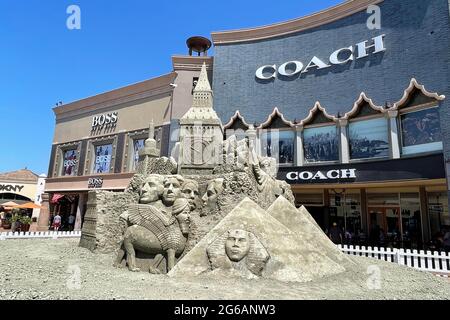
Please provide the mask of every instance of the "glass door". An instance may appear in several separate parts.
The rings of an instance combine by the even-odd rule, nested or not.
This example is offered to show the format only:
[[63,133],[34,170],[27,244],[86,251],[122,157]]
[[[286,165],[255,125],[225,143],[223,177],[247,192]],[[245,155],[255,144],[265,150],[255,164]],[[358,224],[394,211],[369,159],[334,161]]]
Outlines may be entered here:
[[400,214],[400,207],[368,207],[369,217],[369,245],[376,246],[382,246],[389,245],[396,246],[400,245],[401,239],[401,226],[399,212]]

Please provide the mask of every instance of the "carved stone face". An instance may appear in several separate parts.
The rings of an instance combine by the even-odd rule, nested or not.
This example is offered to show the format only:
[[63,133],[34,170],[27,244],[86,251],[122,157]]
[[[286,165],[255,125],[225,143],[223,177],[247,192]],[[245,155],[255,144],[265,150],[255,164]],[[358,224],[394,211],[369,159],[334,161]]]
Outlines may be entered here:
[[188,207],[186,207],[183,211],[176,216],[176,218],[178,221],[181,232],[185,235],[189,233],[190,229],[190,208]]
[[234,262],[238,262],[242,260],[248,253],[250,249],[250,244],[249,237],[247,231],[241,230],[233,230],[229,231],[227,239],[225,245],[225,249],[226,253],[230,260]]
[[172,206],[176,199],[181,196],[181,182],[175,177],[169,177],[165,179],[164,184],[163,201],[166,206]]
[[260,164],[261,169],[262,169],[265,173],[270,174],[270,168],[271,164],[269,160],[267,159],[263,159]]
[[159,200],[163,190],[162,179],[159,179],[155,176],[151,176],[146,179],[141,187],[140,192],[140,198],[139,202],[143,204],[147,204],[152,203],[158,200]]
[[223,191],[223,179],[218,179],[211,181],[208,185],[207,190],[202,199],[204,206],[206,206],[212,209],[215,208],[219,194]]
[[196,208],[196,200],[198,197],[199,193],[198,188],[198,184],[194,181],[186,181],[182,188],[182,194],[185,198],[189,200],[189,203],[192,211]]
[[202,199],[204,205],[210,207],[214,206],[217,200],[218,194],[215,189],[214,186],[213,184],[209,185],[207,190]]

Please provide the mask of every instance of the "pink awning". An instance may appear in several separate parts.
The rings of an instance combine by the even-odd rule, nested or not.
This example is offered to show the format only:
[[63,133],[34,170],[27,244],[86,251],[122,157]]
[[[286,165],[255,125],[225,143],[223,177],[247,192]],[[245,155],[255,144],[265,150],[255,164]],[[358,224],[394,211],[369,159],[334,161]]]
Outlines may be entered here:
[[50,202],[53,204],[59,203],[58,202],[59,200],[65,196],[61,194],[54,194]]

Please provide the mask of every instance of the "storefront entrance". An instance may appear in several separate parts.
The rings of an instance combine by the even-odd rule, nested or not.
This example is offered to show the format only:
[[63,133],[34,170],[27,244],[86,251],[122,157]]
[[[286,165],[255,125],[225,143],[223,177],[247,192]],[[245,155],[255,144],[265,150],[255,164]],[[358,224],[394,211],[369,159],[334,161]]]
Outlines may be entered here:
[[58,231],[73,231],[75,227],[79,198],[78,194],[57,194],[53,195],[50,207],[51,209],[50,221],[49,223],[52,227],[52,221],[54,216],[58,214],[61,218],[61,226]]
[[369,241],[370,245],[377,246],[398,246],[401,242],[401,226],[399,214],[400,210],[400,207],[368,207],[369,219]]

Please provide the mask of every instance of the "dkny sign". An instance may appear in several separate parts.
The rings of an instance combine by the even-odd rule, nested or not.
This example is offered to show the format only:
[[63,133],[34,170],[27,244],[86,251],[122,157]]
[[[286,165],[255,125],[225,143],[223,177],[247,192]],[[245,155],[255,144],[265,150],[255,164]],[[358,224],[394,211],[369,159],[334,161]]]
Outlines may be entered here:
[[17,192],[21,192],[24,187],[23,185],[10,185],[0,184],[0,191]]
[[319,70],[329,68],[335,65],[342,65],[358,59],[364,58],[368,56],[386,51],[384,40],[385,35],[384,34],[372,39],[372,41],[364,41],[348,47],[338,49],[329,55],[328,62],[316,56],[314,56],[306,66],[300,61],[294,60],[286,62],[278,66],[276,64],[263,66],[257,69],[255,75],[259,80],[268,80],[274,78],[274,79],[282,77],[292,77],[300,73],[306,73],[313,69]]

